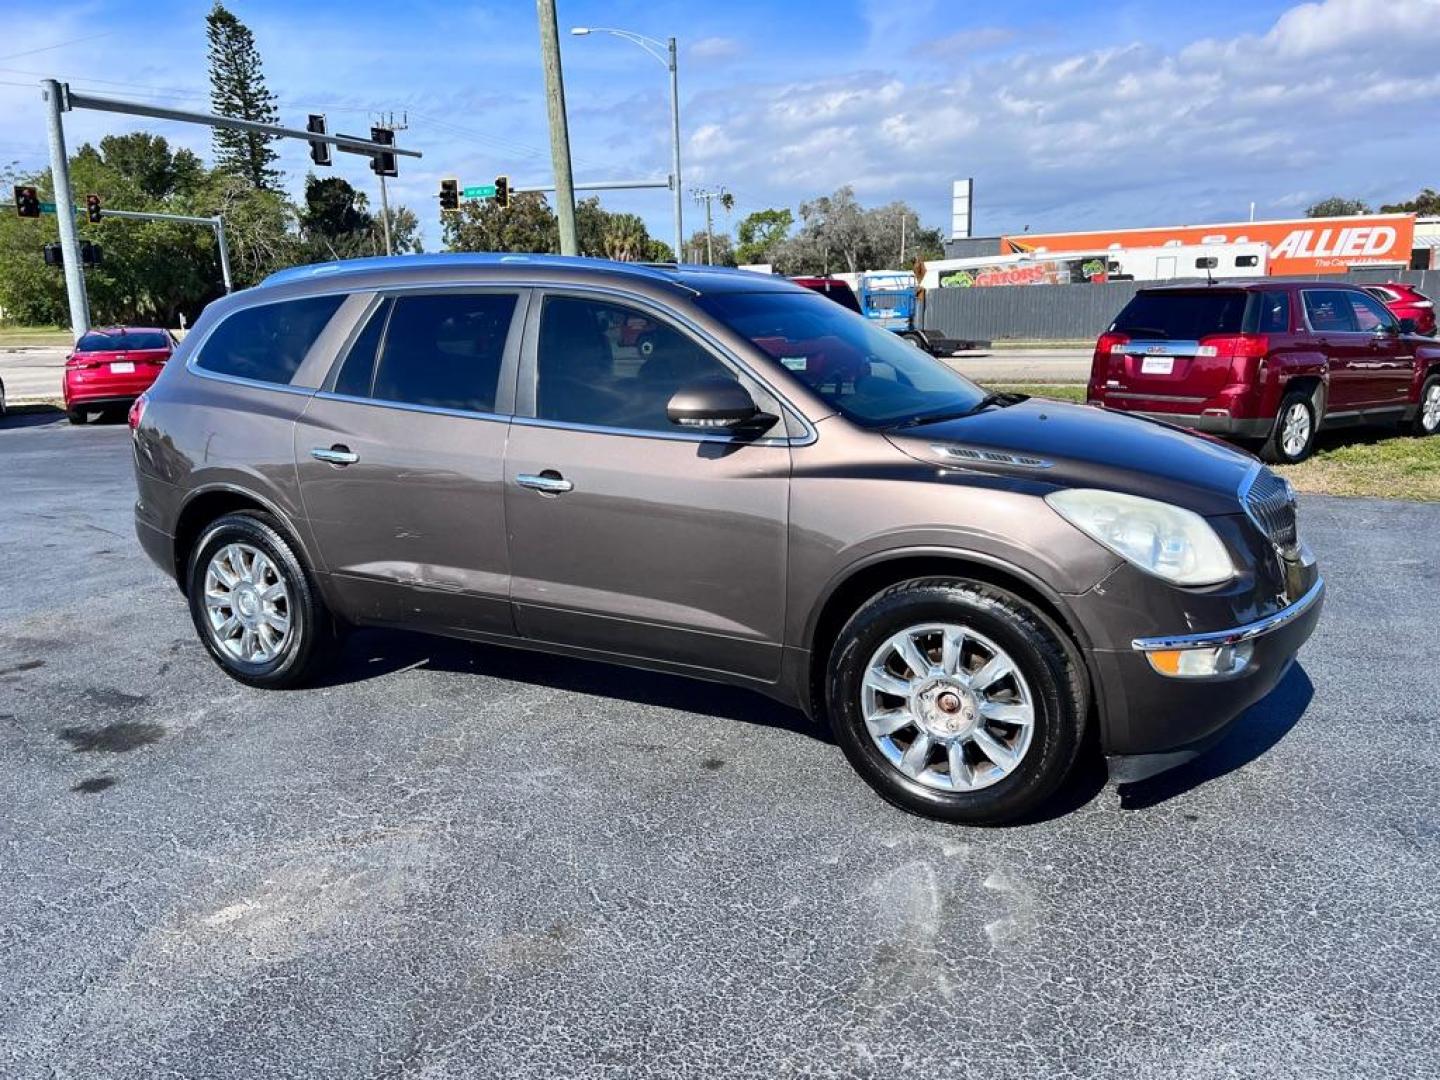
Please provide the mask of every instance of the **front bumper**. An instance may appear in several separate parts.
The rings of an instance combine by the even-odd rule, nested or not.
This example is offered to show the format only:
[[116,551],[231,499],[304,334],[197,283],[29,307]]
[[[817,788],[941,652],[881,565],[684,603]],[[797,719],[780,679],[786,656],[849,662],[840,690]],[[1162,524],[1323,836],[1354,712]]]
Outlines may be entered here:
[[[1215,631],[1136,638],[1128,650],[1096,650],[1092,655],[1107,714],[1127,717],[1126,725],[1110,725],[1106,748],[1113,780],[1124,782],[1142,779],[1196,757],[1215,744],[1247,708],[1267,695],[1280,681],[1317,624],[1323,606],[1325,586],[1317,572],[1302,594],[1283,608],[1249,623]],[[1243,670],[1233,675],[1191,679],[1161,675],[1151,665],[1145,654],[1158,651],[1236,645],[1247,642],[1254,652]]]

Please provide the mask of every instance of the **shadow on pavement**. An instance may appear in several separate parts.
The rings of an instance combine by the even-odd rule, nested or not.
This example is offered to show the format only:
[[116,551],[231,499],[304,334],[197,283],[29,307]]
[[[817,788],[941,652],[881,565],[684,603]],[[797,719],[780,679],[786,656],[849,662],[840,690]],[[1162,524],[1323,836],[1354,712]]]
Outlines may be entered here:
[[736,687],[598,662],[395,630],[367,629],[353,631],[335,665],[319,685],[332,686],[367,680],[411,668],[471,674],[712,716],[796,732],[826,743],[834,743],[828,727],[758,693]]
[[1119,785],[1122,809],[1135,810],[1150,808],[1242,767],[1267,752],[1281,741],[1303,716],[1313,696],[1313,683],[1297,662],[1269,695],[1250,708],[1216,746],[1192,761],[1143,781]]
[[65,414],[59,407],[49,404],[27,404],[19,405],[11,404],[0,418],[0,430],[39,427],[65,420]]

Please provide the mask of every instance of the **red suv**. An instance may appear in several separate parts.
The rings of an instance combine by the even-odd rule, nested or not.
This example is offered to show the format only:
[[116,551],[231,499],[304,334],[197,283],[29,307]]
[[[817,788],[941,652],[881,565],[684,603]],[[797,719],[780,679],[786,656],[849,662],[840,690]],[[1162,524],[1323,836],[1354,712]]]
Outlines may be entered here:
[[91,411],[128,406],[150,387],[173,352],[175,341],[167,330],[159,328],[116,328],[92,330],[81,337],[66,363],[63,386],[64,403],[70,423],[85,424]]
[[1365,290],[1385,304],[1398,319],[1413,319],[1418,333],[1434,337],[1437,331],[1437,322],[1433,301],[1413,286],[1402,282],[1388,282],[1383,284],[1364,286]]
[[1239,284],[1159,287],[1140,290],[1096,343],[1087,393],[1088,402],[1231,437],[1263,441],[1262,457],[1271,462],[1294,464],[1310,454],[1317,430],[1347,424],[1402,421],[1424,436],[1440,430],[1440,342],[1417,336],[1411,319],[1399,319],[1364,289],[1346,284],[1272,281]]

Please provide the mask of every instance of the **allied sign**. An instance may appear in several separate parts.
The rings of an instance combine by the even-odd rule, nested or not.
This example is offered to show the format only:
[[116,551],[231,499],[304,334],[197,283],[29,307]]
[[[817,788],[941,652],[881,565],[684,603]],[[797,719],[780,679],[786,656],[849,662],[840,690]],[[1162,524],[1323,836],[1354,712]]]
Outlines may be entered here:
[[1054,234],[1023,234],[1002,237],[1002,253],[1033,252],[1037,253],[1092,252],[1113,247],[1138,248],[1217,243],[1267,243],[1270,248],[1268,272],[1273,275],[1341,274],[1351,267],[1409,265],[1415,225],[1415,215],[1403,214],[1282,220]]

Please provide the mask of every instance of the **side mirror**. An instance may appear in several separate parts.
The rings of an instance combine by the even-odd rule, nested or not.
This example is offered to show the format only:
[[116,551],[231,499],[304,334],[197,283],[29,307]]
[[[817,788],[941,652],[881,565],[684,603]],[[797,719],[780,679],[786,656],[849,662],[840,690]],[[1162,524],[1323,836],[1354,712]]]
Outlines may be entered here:
[[681,386],[667,402],[667,416],[671,423],[689,429],[715,429],[732,430],[756,427],[774,422],[775,418],[759,410],[749,392],[735,380],[719,376],[713,376],[692,381]]
[[1399,321],[1399,333],[1407,335],[1416,333],[1416,321],[1412,318],[1401,318]]

